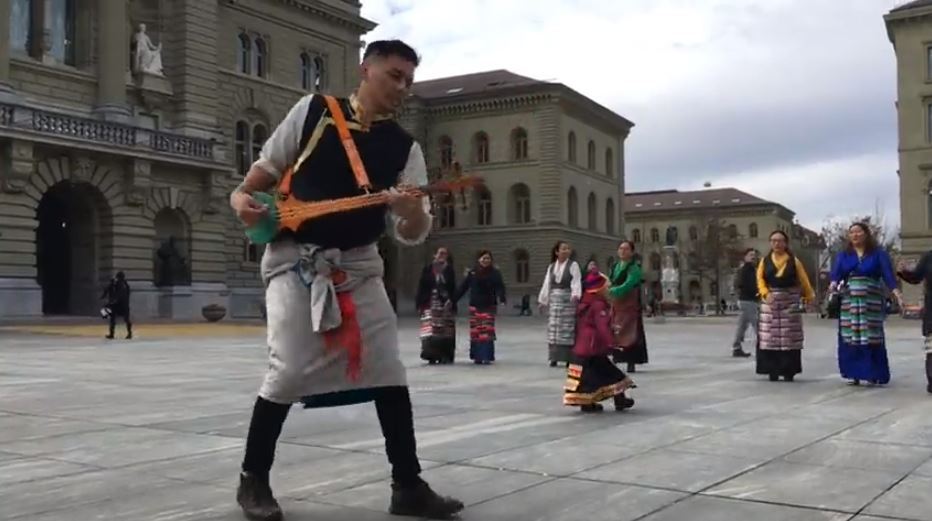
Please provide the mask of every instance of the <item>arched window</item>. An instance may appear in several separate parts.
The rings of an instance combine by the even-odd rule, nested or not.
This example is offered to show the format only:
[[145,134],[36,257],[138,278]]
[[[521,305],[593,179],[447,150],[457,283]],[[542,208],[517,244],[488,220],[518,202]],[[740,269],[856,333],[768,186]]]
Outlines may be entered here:
[[520,183],[512,186],[510,190],[511,209],[510,221],[515,224],[527,224],[531,222],[531,206],[530,191],[527,185]]
[[527,251],[523,249],[516,250],[514,255],[515,259],[515,264],[516,282],[520,284],[527,283],[530,277],[529,262],[529,255]]
[[635,243],[640,243],[641,241],[641,233],[640,229],[635,228],[632,232],[632,241]]
[[567,222],[570,227],[578,227],[578,199],[575,187],[571,187],[567,194],[567,211],[568,217]]
[[605,212],[606,226],[606,233],[610,235],[615,235],[615,208],[613,200],[614,199],[608,198],[606,202]]
[[605,169],[606,175],[610,178],[614,176],[614,156],[612,148],[607,148],[605,152]]
[[252,154],[250,158],[250,163],[254,162],[259,159],[262,148],[268,136],[265,126],[261,124],[258,124],[253,127],[252,140]]
[[244,74],[251,74],[252,70],[252,42],[249,36],[245,33],[240,33],[238,36],[237,49],[238,47],[237,60],[237,67],[238,71]]
[[587,148],[588,154],[587,168],[590,170],[596,170],[596,146],[594,141],[590,140]]
[[324,60],[320,55],[313,58],[313,84],[314,92],[322,92],[325,88],[326,72],[326,68]]
[[489,162],[489,136],[484,132],[479,132],[475,134],[473,142],[474,150],[474,154],[473,158],[475,162],[481,164]]
[[591,192],[588,197],[587,201],[588,225],[588,229],[592,231],[596,231],[598,227],[597,226],[597,202],[595,194]]
[[492,200],[490,191],[484,187],[480,187],[475,192],[477,207],[477,224],[480,226],[488,226],[492,224]]
[[452,166],[454,154],[454,148],[452,139],[448,136],[442,136],[439,143],[440,151],[440,161],[442,169],[448,169]]
[[752,238],[758,238],[759,234],[758,225],[755,223],[751,223],[749,226],[749,237]]
[[300,54],[300,85],[303,90],[308,91],[311,89],[313,80],[313,65],[311,57],[306,52]]
[[653,271],[661,271],[661,256],[655,252],[650,253],[650,269]]
[[734,224],[730,224],[727,228],[728,237],[731,239],[737,239],[738,235],[737,226]]
[[512,131],[512,152],[514,160],[524,160],[528,158],[528,138],[527,131],[524,129],[519,127]]
[[253,43],[253,73],[260,78],[265,78],[267,75],[267,46],[265,41],[260,37],[256,37]]
[[575,164],[577,161],[577,145],[576,134],[571,131],[568,135],[567,141],[568,151],[567,153],[568,161]]
[[695,241],[698,240],[698,230],[696,226],[690,226],[689,231],[689,237],[691,241]]
[[235,128],[235,155],[237,172],[242,176],[246,175],[250,167],[249,154],[249,145],[250,141],[249,134],[249,128],[247,123],[243,121],[237,121]]
[[439,198],[439,227],[442,229],[455,228],[455,202],[454,197],[450,194],[445,194]]
[[659,243],[660,241],[660,237],[659,230],[656,228],[652,228],[650,231],[650,241],[653,243]]

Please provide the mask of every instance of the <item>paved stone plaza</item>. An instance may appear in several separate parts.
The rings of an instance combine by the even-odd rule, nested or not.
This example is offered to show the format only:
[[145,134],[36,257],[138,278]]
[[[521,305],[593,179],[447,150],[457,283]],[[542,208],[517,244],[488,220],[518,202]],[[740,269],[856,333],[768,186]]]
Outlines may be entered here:
[[[753,361],[730,358],[731,320],[685,319],[646,325],[652,363],[637,374],[636,407],[629,412],[585,416],[560,404],[563,371],[546,367],[543,323],[536,318],[507,318],[500,322],[499,363],[479,368],[461,359],[456,366],[427,367],[418,358],[416,323],[406,318],[401,338],[413,394],[420,450],[427,479],[441,492],[454,493],[466,502],[465,520],[656,521],[932,520],[932,396],[926,395],[917,322],[893,321],[888,330],[894,381],[888,388],[852,388],[838,379],[831,322],[809,320],[803,373],[795,383],[771,383],[753,374]],[[200,521],[242,519],[233,497],[249,415],[265,363],[260,329],[231,336],[189,339],[147,338],[109,343],[91,338],[0,333],[0,519],[85,521],[90,519]],[[369,521],[395,519],[384,513],[389,499],[388,470],[373,406],[363,405],[339,409],[305,411],[295,408],[285,427],[272,482],[289,520]],[[467,338],[461,334],[459,355]]]

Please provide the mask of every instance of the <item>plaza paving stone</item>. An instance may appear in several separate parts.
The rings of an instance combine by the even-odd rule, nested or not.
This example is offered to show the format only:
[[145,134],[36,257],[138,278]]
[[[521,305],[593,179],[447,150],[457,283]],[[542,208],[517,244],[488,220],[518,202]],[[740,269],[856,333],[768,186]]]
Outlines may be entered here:
[[[676,319],[646,324],[651,363],[638,369],[635,409],[589,416],[561,405],[564,370],[547,366],[543,321],[538,318],[503,317],[499,322],[498,363],[479,367],[462,358],[468,350],[465,321],[461,319],[457,365],[429,367],[419,360],[418,325],[408,317],[401,320],[400,339],[411,388],[424,476],[439,491],[460,496],[467,505],[463,520],[716,521],[741,518],[762,521],[932,521],[932,396],[926,394],[918,322],[892,319],[887,330],[893,382],[884,388],[848,387],[837,374],[833,323],[807,316],[804,373],[793,383],[772,383],[754,373],[754,359],[732,359],[729,346],[735,319]],[[151,520],[242,520],[234,496],[249,416],[266,363],[263,331],[253,325],[161,324],[139,328],[139,339],[105,342],[100,325],[44,325],[0,328],[0,520]],[[364,404],[342,408],[292,411],[283,433],[271,479],[289,520],[388,521],[389,471],[374,407]]]

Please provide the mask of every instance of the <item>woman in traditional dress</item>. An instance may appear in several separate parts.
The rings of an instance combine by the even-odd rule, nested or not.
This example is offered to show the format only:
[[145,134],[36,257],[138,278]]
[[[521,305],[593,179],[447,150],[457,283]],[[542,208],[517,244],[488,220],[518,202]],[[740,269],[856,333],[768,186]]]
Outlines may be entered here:
[[788,246],[789,238],[783,231],[777,230],[770,234],[771,251],[758,263],[757,274],[758,293],[763,300],[760,313],[758,345],[756,363],[756,374],[768,374],[770,381],[778,381],[781,375],[789,382],[794,380],[795,375],[802,372],[801,359],[804,338],[801,307],[804,302],[812,302],[815,296],[803,265],[792,253]]
[[612,397],[616,411],[622,411],[635,405],[633,400],[625,396],[625,390],[635,387],[632,380],[612,362],[608,355],[612,352],[614,341],[612,330],[612,320],[611,305],[608,298],[609,281],[607,277],[599,271],[596,261],[590,261],[587,267],[587,273],[583,281],[584,292],[577,310],[577,334],[572,352],[573,360],[567,367],[567,379],[564,385],[564,406],[579,406],[583,412],[599,412],[604,409],[599,402]]
[[419,283],[416,298],[416,304],[421,316],[421,358],[432,364],[449,364],[454,362],[455,343],[456,309],[454,304],[451,300],[456,290],[455,273],[446,248],[442,247],[436,251],[433,261],[423,269]]
[[932,250],[924,254],[911,269],[904,264],[898,266],[897,273],[908,284],[924,284],[924,299],[922,311],[922,334],[924,338],[925,360],[925,365],[927,380],[927,392],[932,394]]
[[576,306],[580,299],[582,291],[581,281],[582,277],[578,264],[571,258],[572,250],[568,242],[558,241],[551,250],[551,263],[548,268],[538,298],[540,308],[548,308],[548,341],[550,366],[555,367],[559,363],[569,363],[575,339],[576,313]]
[[495,360],[495,346],[496,334],[495,323],[498,303],[506,304],[505,289],[502,276],[498,269],[493,266],[493,260],[491,252],[487,250],[483,250],[479,253],[476,266],[468,272],[453,298],[453,303],[457,303],[468,290],[469,294],[470,330],[470,358],[477,364],[488,364]]
[[850,380],[851,385],[859,385],[862,379],[873,385],[889,383],[890,373],[886,350],[883,323],[885,316],[885,292],[890,289],[901,304],[902,299],[889,255],[878,246],[868,225],[856,222],[848,230],[848,247],[837,255],[831,275],[830,291],[841,290],[841,307],[838,336],[838,358],[841,377]]
[[635,247],[632,241],[625,240],[620,243],[617,252],[619,260],[613,267],[609,278],[610,284],[609,295],[612,305],[614,343],[613,362],[618,363],[627,363],[627,372],[632,373],[636,371],[636,364],[645,364],[649,361],[643,323],[641,298],[642,270],[635,254]]

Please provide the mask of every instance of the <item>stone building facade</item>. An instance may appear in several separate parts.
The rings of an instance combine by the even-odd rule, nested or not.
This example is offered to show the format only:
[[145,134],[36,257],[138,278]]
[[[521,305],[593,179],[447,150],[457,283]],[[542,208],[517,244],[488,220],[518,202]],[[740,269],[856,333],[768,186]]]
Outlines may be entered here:
[[478,250],[489,249],[503,275],[511,304],[530,294],[534,303],[549,262],[549,250],[558,239],[571,242],[580,260],[594,257],[604,263],[612,257],[623,229],[624,145],[633,123],[562,84],[544,82],[499,70],[416,83],[401,120],[423,146],[429,170],[438,175],[457,166],[465,173],[483,176],[487,187],[473,191],[463,196],[435,198],[435,227],[425,247],[393,250],[399,270],[391,272],[398,294],[399,312],[410,311],[420,269],[438,246],[449,248],[459,275],[475,263]]
[[[896,107],[898,123],[898,137],[901,237],[902,255],[910,259],[916,259],[923,253],[932,249],[932,0],[918,0],[906,3],[892,10],[884,17],[889,38],[893,46],[897,63],[897,94]],[[921,298],[921,286],[904,285],[904,293],[908,301],[919,302]]]
[[318,90],[345,93],[355,84],[362,36],[376,25],[360,17],[360,3],[350,0],[173,0],[0,0],[0,316],[38,316],[44,314],[95,314],[102,288],[117,269],[125,272],[133,288],[133,315],[147,317],[195,318],[204,304],[222,304],[235,316],[257,315],[262,294],[257,274],[258,250],[246,242],[226,203],[228,195],[274,125],[303,93]]
[[[770,250],[769,235],[776,230],[782,230],[790,236],[791,248],[804,264],[812,283],[816,288],[820,269],[820,252],[825,248],[819,234],[794,222],[795,213],[785,207],[733,188],[723,188],[694,191],[669,190],[633,193],[627,193],[625,201],[625,236],[636,243],[636,249],[641,256],[645,279],[644,289],[646,298],[653,292],[659,300],[661,293],[664,250],[671,236],[676,256],[670,259],[679,271],[679,293],[682,303],[694,306],[700,303],[708,307],[722,300],[734,301],[734,274],[740,263],[741,251],[752,247],[762,254]],[[734,249],[735,254],[721,259],[718,288],[715,283],[714,271],[698,268],[703,264],[697,257],[698,242],[706,240],[707,234],[702,230],[712,223],[717,223],[716,227],[731,238],[720,241]]]

